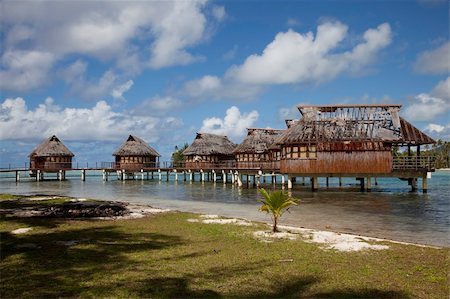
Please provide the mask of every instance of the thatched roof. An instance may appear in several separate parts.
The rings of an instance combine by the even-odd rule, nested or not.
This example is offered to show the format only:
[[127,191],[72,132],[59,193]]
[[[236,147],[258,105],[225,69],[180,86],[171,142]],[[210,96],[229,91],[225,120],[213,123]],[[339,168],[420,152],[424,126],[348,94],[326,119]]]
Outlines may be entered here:
[[280,137],[284,130],[267,129],[263,129],[249,128],[247,136],[240,145],[235,148],[234,153],[264,153],[268,151],[274,143],[277,138]]
[[73,157],[74,155],[59,139],[59,138],[54,135],[46,139],[40,144],[31,152],[29,156],[32,157],[39,157],[60,156],[68,156]]
[[128,139],[120,146],[120,148],[113,153],[113,156],[153,156],[160,157],[160,154],[156,150],[151,147],[143,140],[133,135],[129,135]]
[[229,140],[226,136],[219,135],[206,133],[197,133],[196,137],[191,145],[183,151],[183,156],[194,155],[233,155],[233,151],[236,145]]
[[403,119],[399,117],[400,105],[333,105],[331,106],[300,106],[298,107],[303,117],[289,128],[276,142],[278,144],[297,144],[314,142],[367,141],[373,141],[388,142],[400,144],[424,144],[433,143],[435,141]]

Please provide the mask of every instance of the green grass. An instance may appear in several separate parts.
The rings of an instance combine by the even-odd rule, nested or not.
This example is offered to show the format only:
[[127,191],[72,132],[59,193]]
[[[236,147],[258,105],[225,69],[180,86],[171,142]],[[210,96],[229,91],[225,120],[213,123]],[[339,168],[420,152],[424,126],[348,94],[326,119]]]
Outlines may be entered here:
[[[186,220],[199,216],[186,213],[169,213],[140,219],[126,220],[81,220],[18,218],[2,216],[0,224],[1,237],[0,298],[57,297],[153,297],[259,297],[344,298],[446,298],[449,294],[449,250],[426,248],[389,243],[390,250],[345,253],[320,249],[317,245],[303,242],[284,240],[266,243],[254,239],[251,232],[262,229],[271,230],[268,226],[260,224],[250,227],[242,227],[231,225],[191,223]],[[29,233],[17,235],[11,234],[12,229],[34,227]],[[57,241],[80,240],[78,244],[67,246]]]

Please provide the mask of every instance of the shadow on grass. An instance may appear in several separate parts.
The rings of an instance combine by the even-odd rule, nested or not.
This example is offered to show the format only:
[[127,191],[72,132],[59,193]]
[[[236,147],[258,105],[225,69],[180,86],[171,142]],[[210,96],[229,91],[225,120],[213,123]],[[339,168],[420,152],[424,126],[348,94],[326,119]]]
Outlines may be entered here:
[[153,233],[124,233],[115,226],[102,226],[90,228],[78,228],[61,231],[33,234],[16,235],[9,233],[1,233],[1,286],[0,297],[6,298],[15,297],[69,297],[79,295],[83,289],[81,281],[86,282],[99,273],[115,273],[134,264],[126,254],[137,254],[184,244],[180,237]]

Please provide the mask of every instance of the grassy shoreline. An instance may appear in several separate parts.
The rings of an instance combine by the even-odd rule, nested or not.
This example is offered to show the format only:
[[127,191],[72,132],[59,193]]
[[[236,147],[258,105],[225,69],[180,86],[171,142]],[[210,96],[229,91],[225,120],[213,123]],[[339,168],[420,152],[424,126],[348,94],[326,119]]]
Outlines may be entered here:
[[[18,218],[2,213],[0,223],[1,238],[0,293],[1,298],[18,297],[162,297],[278,297],[325,298],[443,298],[449,295],[449,284],[450,250],[389,243],[389,249],[377,251],[343,252],[322,249],[319,245],[301,240],[275,240],[269,243],[253,238],[253,233],[258,230],[270,230],[267,225],[258,223],[248,226],[209,224],[187,221],[191,219],[200,219],[198,214],[175,212],[150,215],[142,218],[109,220],[42,218]],[[28,227],[33,229],[23,234],[11,234],[13,230]],[[0,204],[16,199],[3,194],[0,198]],[[46,202],[36,201],[34,205],[42,205]]]

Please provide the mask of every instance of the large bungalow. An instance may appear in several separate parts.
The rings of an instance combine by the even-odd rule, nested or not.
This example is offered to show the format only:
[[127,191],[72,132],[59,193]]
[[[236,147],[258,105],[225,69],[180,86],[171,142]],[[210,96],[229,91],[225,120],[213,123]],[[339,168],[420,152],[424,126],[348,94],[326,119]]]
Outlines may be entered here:
[[56,171],[68,169],[72,168],[72,158],[74,155],[60,140],[57,136],[54,135],[46,139],[33,150],[29,155],[30,159],[30,170],[34,172],[35,170],[46,171]]
[[183,151],[183,155],[185,158],[185,169],[214,169],[219,167],[223,167],[225,168],[234,166],[234,156],[233,151],[237,145],[233,143],[225,136],[207,133],[197,133],[196,137],[191,145]]
[[133,135],[129,135],[127,139],[113,154],[115,157],[115,168],[119,170],[133,171],[137,171],[142,169],[159,167],[159,160],[160,154],[156,150],[151,147],[143,140]]
[[[399,145],[406,146],[417,146],[420,153],[420,145],[434,143],[434,140],[413,126],[405,120],[399,117],[400,105],[331,105],[329,106],[298,106],[302,118],[290,127],[277,142],[281,147],[281,155],[280,172],[285,174],[314,177],[321,176],[349,176],[362,177],[387,175],[391,176],[422,177],[424,173],[431,170],[431,164],[419,157],[411,157],[403,162],[393,158],[393,146]],[[406,169],[410,173],[403,173]]]
[[247,137],[235,148],[234,152],[236,159],[236,168],[243,169],[279,170],[279,165],[280,152],[278,146],[272,147],[276,139],[280,137],[284,130],[249,128],[247,131]]

